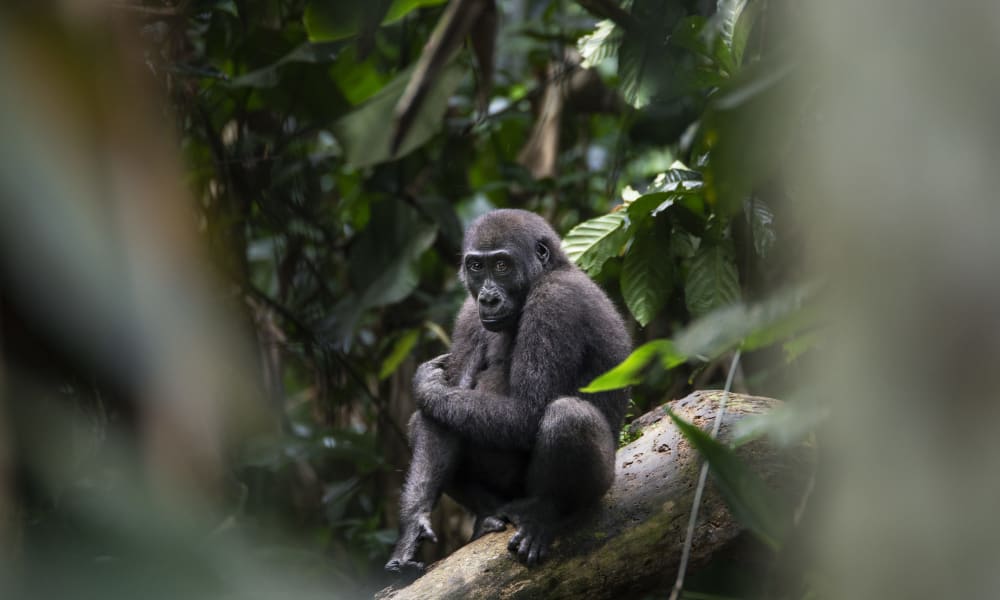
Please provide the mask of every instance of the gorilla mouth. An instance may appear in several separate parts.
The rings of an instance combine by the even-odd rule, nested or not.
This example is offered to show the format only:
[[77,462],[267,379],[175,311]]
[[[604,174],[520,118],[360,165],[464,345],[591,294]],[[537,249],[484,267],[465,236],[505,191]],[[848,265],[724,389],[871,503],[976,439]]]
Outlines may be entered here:
[[485,329],[492,331],[498,331],[505,328],[511,324],[513,320],[511,315],[503,314],[486,314],[480,313],[480,320]]

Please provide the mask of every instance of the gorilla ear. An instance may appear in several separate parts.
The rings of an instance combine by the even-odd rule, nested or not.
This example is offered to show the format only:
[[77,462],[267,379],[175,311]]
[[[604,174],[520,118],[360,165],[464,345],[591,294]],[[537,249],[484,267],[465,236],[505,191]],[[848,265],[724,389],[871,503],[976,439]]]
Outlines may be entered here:
[[536,255],[540,261],[543,265],[547,265],[549,261],[550,257],[550,251],[546,244],[542,242],[538,242],[536,245]]

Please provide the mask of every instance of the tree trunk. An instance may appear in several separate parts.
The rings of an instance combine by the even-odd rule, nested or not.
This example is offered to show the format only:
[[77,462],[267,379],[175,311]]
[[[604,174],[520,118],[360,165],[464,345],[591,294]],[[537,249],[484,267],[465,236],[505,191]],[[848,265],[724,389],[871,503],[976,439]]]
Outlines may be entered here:
[[[641,437],[617,452],[616,483],[597,509],[572,532],[559,538],[545,563],[530,570],[517,562],[505,547],[513,529],[484,536],[431,566],[424,575],[403,589],[386,588],[376,597],[395,600],[437,598],[475,599],[516,598],[615,598],[655,588],[668,588],[676,575],[699,472],[699,457],[661,407],[636,420]],[[734,519],[709,479],[693,541],[691,565],[694,569],[735,540],[743,529]],[[802,449],[782,456],[761,440],[739,447],[738,455],[772,486],[801,481],[801,465],[810,459]],[[676,414],[702,428],[710,430],[722,392],[696,392],[669,406]],[[719,437],[728,440],[732,424],[745,416],[762,413],[781,403],[773,399],[731,393]]]

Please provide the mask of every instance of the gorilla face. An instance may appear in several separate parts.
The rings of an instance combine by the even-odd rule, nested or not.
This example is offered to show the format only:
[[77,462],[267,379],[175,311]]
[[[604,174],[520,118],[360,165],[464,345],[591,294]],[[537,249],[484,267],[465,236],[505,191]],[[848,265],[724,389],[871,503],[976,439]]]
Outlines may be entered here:
[[472,297],[476,299],[481,323],[486,330],[496,332],[516,329],[525,302],[532,287],[551,269],[569,264],[562,252],[552,252],[549,248],[558,247],[558,236],[545,221],[536,215],[518,210],[502,209],[486,214],[471,225],[464,238],[461,277]]
[[493,332],[497,332],[516,327],[526,293],[529,287],[524,266],[508,248],[497,250],[475,250],[467,252],[464,258],[463,266],[466,283],[471,295],[477,299],[480,320],[484,328]]

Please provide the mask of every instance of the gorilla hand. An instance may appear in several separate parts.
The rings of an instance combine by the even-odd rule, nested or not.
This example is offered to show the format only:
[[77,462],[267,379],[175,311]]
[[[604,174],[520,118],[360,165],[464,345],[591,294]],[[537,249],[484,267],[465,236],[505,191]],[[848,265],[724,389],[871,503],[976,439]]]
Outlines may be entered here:
[[443,400],[449,386],[445,376],[445,363],[450,354],[443,354],[420,365],[415,373],[413,381],[415,400],[418,408],[433,413],[434,405]]

